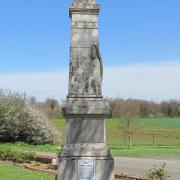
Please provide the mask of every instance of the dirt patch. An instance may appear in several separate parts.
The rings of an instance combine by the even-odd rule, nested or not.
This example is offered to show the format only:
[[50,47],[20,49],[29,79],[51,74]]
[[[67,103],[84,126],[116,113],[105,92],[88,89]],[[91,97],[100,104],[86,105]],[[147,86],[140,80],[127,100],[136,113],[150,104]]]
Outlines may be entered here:
[[149,179],[141,177],[137,177],[125,175],[126,174],[123,174],[119,175],[115,175],[115,179],[118,180],[149,180]]

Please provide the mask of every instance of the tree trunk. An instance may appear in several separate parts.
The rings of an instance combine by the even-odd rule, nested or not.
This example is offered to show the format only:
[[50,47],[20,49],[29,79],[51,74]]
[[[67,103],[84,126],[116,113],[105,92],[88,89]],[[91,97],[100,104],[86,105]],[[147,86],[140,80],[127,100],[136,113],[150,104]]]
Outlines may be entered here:
[[153,145],[155,145],[155,135],[153,133]]
[[131,142],[131,135],[129,133],[128,138],[129,143],[128,141],[129,145],[129,149],[131,149],[131,145],[132,147]]

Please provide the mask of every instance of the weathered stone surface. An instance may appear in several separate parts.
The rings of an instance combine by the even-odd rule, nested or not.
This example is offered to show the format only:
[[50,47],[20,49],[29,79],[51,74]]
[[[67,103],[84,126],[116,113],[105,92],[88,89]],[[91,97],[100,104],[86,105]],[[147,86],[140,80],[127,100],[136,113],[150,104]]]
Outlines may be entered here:
[[[103,74],[102,62],[99,54],[98,51],[97,45],[93,45],[89,48],[71,48],[71,61],[70,65],[69,82],[69,95],[76,95],[78,98],[78,95],[82,96],[83,95],[94,95],[98,96],[102,94],[101,91],[102,76]],[[83,38],[84,35],[81,36],[77,35],[82,38]],[[76,37],[77,41],[78,37]]]
[[76,114],[80,115],[84,114],[97,115],[108,115],[109,113],[109,103],[101,98],[89,98],[85,97],[87,98],[68,98],[65,105],[64,112],[65,115],[72,114],[76,115]]
[[44,163],[52,163],[53,158],[54,159],[57,159],[57,156],[53,153],[40,152],[36,152],[35,155],[35,157],[36,161]]
[[61,157],[82,157],[80,156],[87,157],[104,157],[102,158],[106,157],[106,158],[110,157],[110,151],[108,147],[107,147],[105,143],[91,143],[85,144],[87,143],[84,143],[80,144],[68,144],[64,146],[61,152]]
[[103,99],[101,85],[102,87],[103,69],[102,60],[99,48],[98,29],[98,17],[100,6],[96,4],[96,0],[76,0],[70,7],[70,16],[72,20],[71,29],[72,27],[71,36],[70,58],[69,75],[69,83],[67,100],[63,112],[66,119],[66,131],[65,144],[61,151],[59,158],[60,160],[57,180],[82,180],[78,178],[78,160],[85,160],[89,159],[95,161],[95,180],[114,180],[114,163],[109,150],[106,145],[106,134],[104,118],[109,114],[109,103]]
[[[79,180],[78,177],[78,160],[83,159],[87,160],[88,159],[87,157],[83,157],[79,158],[80,157],[77,157],[73,158],[64,158],[60,159],[60,165],[58,171],[58,175],[57,179],[60,180]],[[108,158],[100,159],[95,157],[93,158],[88,158],[90,159],[94,159],[95,161],[95,180],[114,180],[114,163],[113,159],[106,159]]]
[[85,0],[83,1],[79,0],[78,2],[78,0],[76,1],[72,4],[71,5],[69,10],[69,14],[72,19],[72,15],[77,14],[82,14],[80,15],[87,14],[85,15],[90,14],[97,15],[99,14],[100,6],[97,4],[96,4],[95,0],[88,0],[90,1]]
[[102,92],[101,91],[102,76],[103,72],[102,61],[101,56],[99,52],[98,37],[98,18],[97,16],[99,12],[99,6],[96,5],[95,1],[85,1],[79,0],[72,4],[70,8],[70,12],[72,20],[71,42],[70,59],[69,82],[69,89],[68,94],[71,96],[77,96],[75,97],[87,95],[101,96]]
[[75,117],[77,118],[67,118],[66,121],[66,144],[86,143],[104,143],[105,141],[104,133],[105,135],[104,121],[103,119],[87,118]]
[[95,4],[96,2],[96,0],[75,0],[75,3],[80,3],[91,4]]

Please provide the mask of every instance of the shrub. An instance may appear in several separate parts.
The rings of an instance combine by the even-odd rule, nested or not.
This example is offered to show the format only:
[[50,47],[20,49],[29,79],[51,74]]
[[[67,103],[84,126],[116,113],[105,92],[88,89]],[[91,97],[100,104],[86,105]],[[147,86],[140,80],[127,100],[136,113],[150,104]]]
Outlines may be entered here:
[[3,148],[5,149],[0,149],[0,158],[1,160],[5,160],[17,162],[27,162],[34,161],[35,159],[35,154],[32,152],[24,152],[12,150],[11,148]]
[[60,141],[60,134],[55,128],[52,124],[43,114],[38,112],[30,106],[26,98],[26,96],[16,93],[11,92],[6,90],[7,91],[0,90],[0,141],[3,142],[8,142],[23,141],[28,143],[37,144],[54,144],[59,141]]
[[168,177],[168,173],[166,169],[165,168],[165,163],[162,163],[164,164],[159,167],[156,167],[149,169],[149,171],[148,175],[151,180],[167,180],[169,176]]

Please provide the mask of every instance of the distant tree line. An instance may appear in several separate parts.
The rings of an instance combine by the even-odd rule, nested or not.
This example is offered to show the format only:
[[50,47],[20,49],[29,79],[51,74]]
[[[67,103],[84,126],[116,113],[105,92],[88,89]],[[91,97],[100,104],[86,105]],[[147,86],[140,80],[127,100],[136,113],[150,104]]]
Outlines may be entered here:
[[[110,113],[109,118],[116,118],[123,117],[125,109],[127,109],[127,103],[128,105],[128,111],[134,112],[135,110],[136,114],[136,117],[144,118],[157,117],[168,117],[172,118],[176,117],[180,117],[180,101],[176,100],[163,101],[159,103],[152,101],[143,100],[135,99],[130,99],[124,100],[126,99],[115,98],[117,99],[108,99],[110,106]],[[63,118],[62,110],[63,104],[63,102],[61,103],[57,100],[53,98],[47,98],[45,101],[41,102],[37,101],[36,97],[31,97],[27,99],[32,107],[33,107],[44,114],[50,119],[55,118]]]
[[29,99],[28,97],[29,104],[34,108],[46,115],[47,117],[51,119],[58,118],[62,118],[63,114],[62,116],[61,106],[57,99],[52,98],[48,98],[44,101],[42,102],[36,101],[38,100],[34,97],[30,97]]
[[122,116],[123,118],[123,110],[127,105],[127,103],[132,105],[130,106],[131,105],[128,106],[136,109],[136,115],[141,118],[158,117],[168,117],[172,118],[176,117],[180,117],[180,101],[174,100],[164,101],[160,103],[157,103],[152,101],[133,99],[126,99],[128,100],[120,99],[109,99],[110,105],[110,118],[112,117],[116,118],[116,117],[118,118]]

